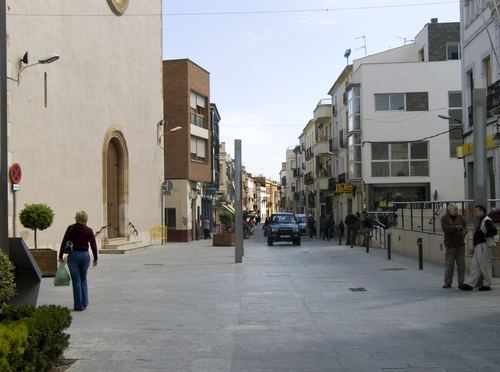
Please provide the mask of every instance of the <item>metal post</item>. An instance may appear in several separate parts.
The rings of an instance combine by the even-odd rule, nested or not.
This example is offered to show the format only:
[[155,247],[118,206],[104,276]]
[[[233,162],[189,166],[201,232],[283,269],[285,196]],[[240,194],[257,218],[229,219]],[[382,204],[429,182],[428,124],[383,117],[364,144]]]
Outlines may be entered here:
[[421,231],[424,231],[424,205],[425,204],[421,203]]
[[422,238],[418,238],[417,241],[419,264],[419,270],[423,270],[423,240]]
[[321,228],[320,224],[321,214],[321,193],[320,186],[319,182],[316,182],[315,204],[316,218],[317,223],[316,227],[316,231],[317,237],[319,239],[321,239]]
[[387,235],[387,256],[388,260],[391,260],[392,258],[392,245],[391,247],[392,241],[391,243],[392,237],[392,233],[389,231]]
[[367,228],[364,235],[365,236],[366,244],[366,253],[369,253],[370,251],[370,233]]
[[486,113],[487,109],[486,104],[486,97],[487,93],[486,89],[474,89],[473,94],[473,130],[474,152],[474,176],[474,203],[477,205],[482,205],[486,206],[487,202],[487,187],[488,183],[487,160],[487,142]]
[[7,156],[8,152],[7,143],[7,89],[6,34],[6,4],[5,0],[0,0],[0,250],[7,255],[9,251],[8,228],[8,197]]
[[13,206],[12,225],[12,235],[15,239],[17,236],[16,220],[17,212],[17,191],[13,190],[12,196]]
[[234,140],[235,154],[235,211],[236,209],[235,224],[236,225],[235,232],[236,243],[235,250],[235,263],[242,263],[244,254],[244,237],[243,222],[242,199],[242,145],[241,140]]

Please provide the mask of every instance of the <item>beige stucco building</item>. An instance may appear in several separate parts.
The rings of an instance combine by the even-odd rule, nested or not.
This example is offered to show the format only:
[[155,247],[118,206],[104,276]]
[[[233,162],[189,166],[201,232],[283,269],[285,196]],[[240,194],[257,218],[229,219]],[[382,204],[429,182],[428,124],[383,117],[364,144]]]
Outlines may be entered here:
[[[96,230],[103,226],[108,226],[97,240],[102,244],[113,238],[115,244],[130,237],[147,241],[150,228],[161,223],[160,198],[160,186],[163,179],[163,155],[160,122],[163,117],[162,84],[162,0],[89,0],[82,2],[59,0],[45,1],[7,0],[8,103],[8,164],[19,163],[24,171],[20,189],[17,193],[17,205],[21,207],[28,203],[45,203],[55,210],[55,221],[51,228],[39,234],[39,246],[57,248],[67,225],[71,224],[76,210],[86,210],[89,215],[89,225]],[[12,191],[10,197],[10,235],[15,231],[32,244],[32,233],[13,221],[19,211],[12,210]],[[57,53],[61,58],[54,63],[37,65],[25,69],[19,77],[20,67],[27,67],[21,60],[27,51],[31,64],[51,53]],[[136,238],[130,223],[134,224],[139,234]],[[151,14],[151,16],[130,16],[135,14]]]

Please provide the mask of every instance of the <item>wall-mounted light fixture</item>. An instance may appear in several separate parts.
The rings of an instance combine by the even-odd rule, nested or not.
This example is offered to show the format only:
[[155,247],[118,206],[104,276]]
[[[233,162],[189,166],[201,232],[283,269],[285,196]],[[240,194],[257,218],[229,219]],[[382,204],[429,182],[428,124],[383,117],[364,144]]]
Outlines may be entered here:
[[19,70],[17,75],[17,79],[15,79],[9,78],[14,81],[15,81],[19,84],[20,84],[21,78],[22,73],[27,69],[34,66],[42,64],[50,64],[58,60],[59,60],[60,56],[58,54],[52,53],[40,59],[36,62],[31,64],[29,64],[29,55],[27,51],[19,61]]

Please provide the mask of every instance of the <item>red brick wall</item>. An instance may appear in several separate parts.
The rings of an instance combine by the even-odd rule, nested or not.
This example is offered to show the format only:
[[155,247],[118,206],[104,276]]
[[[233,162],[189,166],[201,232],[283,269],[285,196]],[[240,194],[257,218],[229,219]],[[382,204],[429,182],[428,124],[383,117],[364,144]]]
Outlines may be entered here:
[[[199,182],[210,182],[212,177],[211,170],[211,164],[210,137],[207,146],[207,163],[202,163],[191,161],[190,154],[190,92],[193,91],[208,98],[206,103],[207,127],[210,133],[210,77],[209,73],[189,60],[171,60],[163,62],[164,109],[166,122],[165,129],[165,179],[187,179]],[[172,133],[171,129],[180,125],[182,130]]]

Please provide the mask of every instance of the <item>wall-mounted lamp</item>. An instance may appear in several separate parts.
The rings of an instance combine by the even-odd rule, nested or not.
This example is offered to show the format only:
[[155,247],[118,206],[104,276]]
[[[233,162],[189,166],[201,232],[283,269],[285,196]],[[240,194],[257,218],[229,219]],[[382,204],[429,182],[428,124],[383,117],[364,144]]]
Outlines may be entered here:
[[15,81],[19,84],[21,79],[21,74],[27,69],[34,66],[42,64],[50,64],[58,60],[59,60],[60,56],[54,53],[52,53],[40,59],[35,63],[29,64],[29,55],[27,51],[20,60],[19,63],[19,69],[17,77],[17,81],[16,79],[9,78]]

